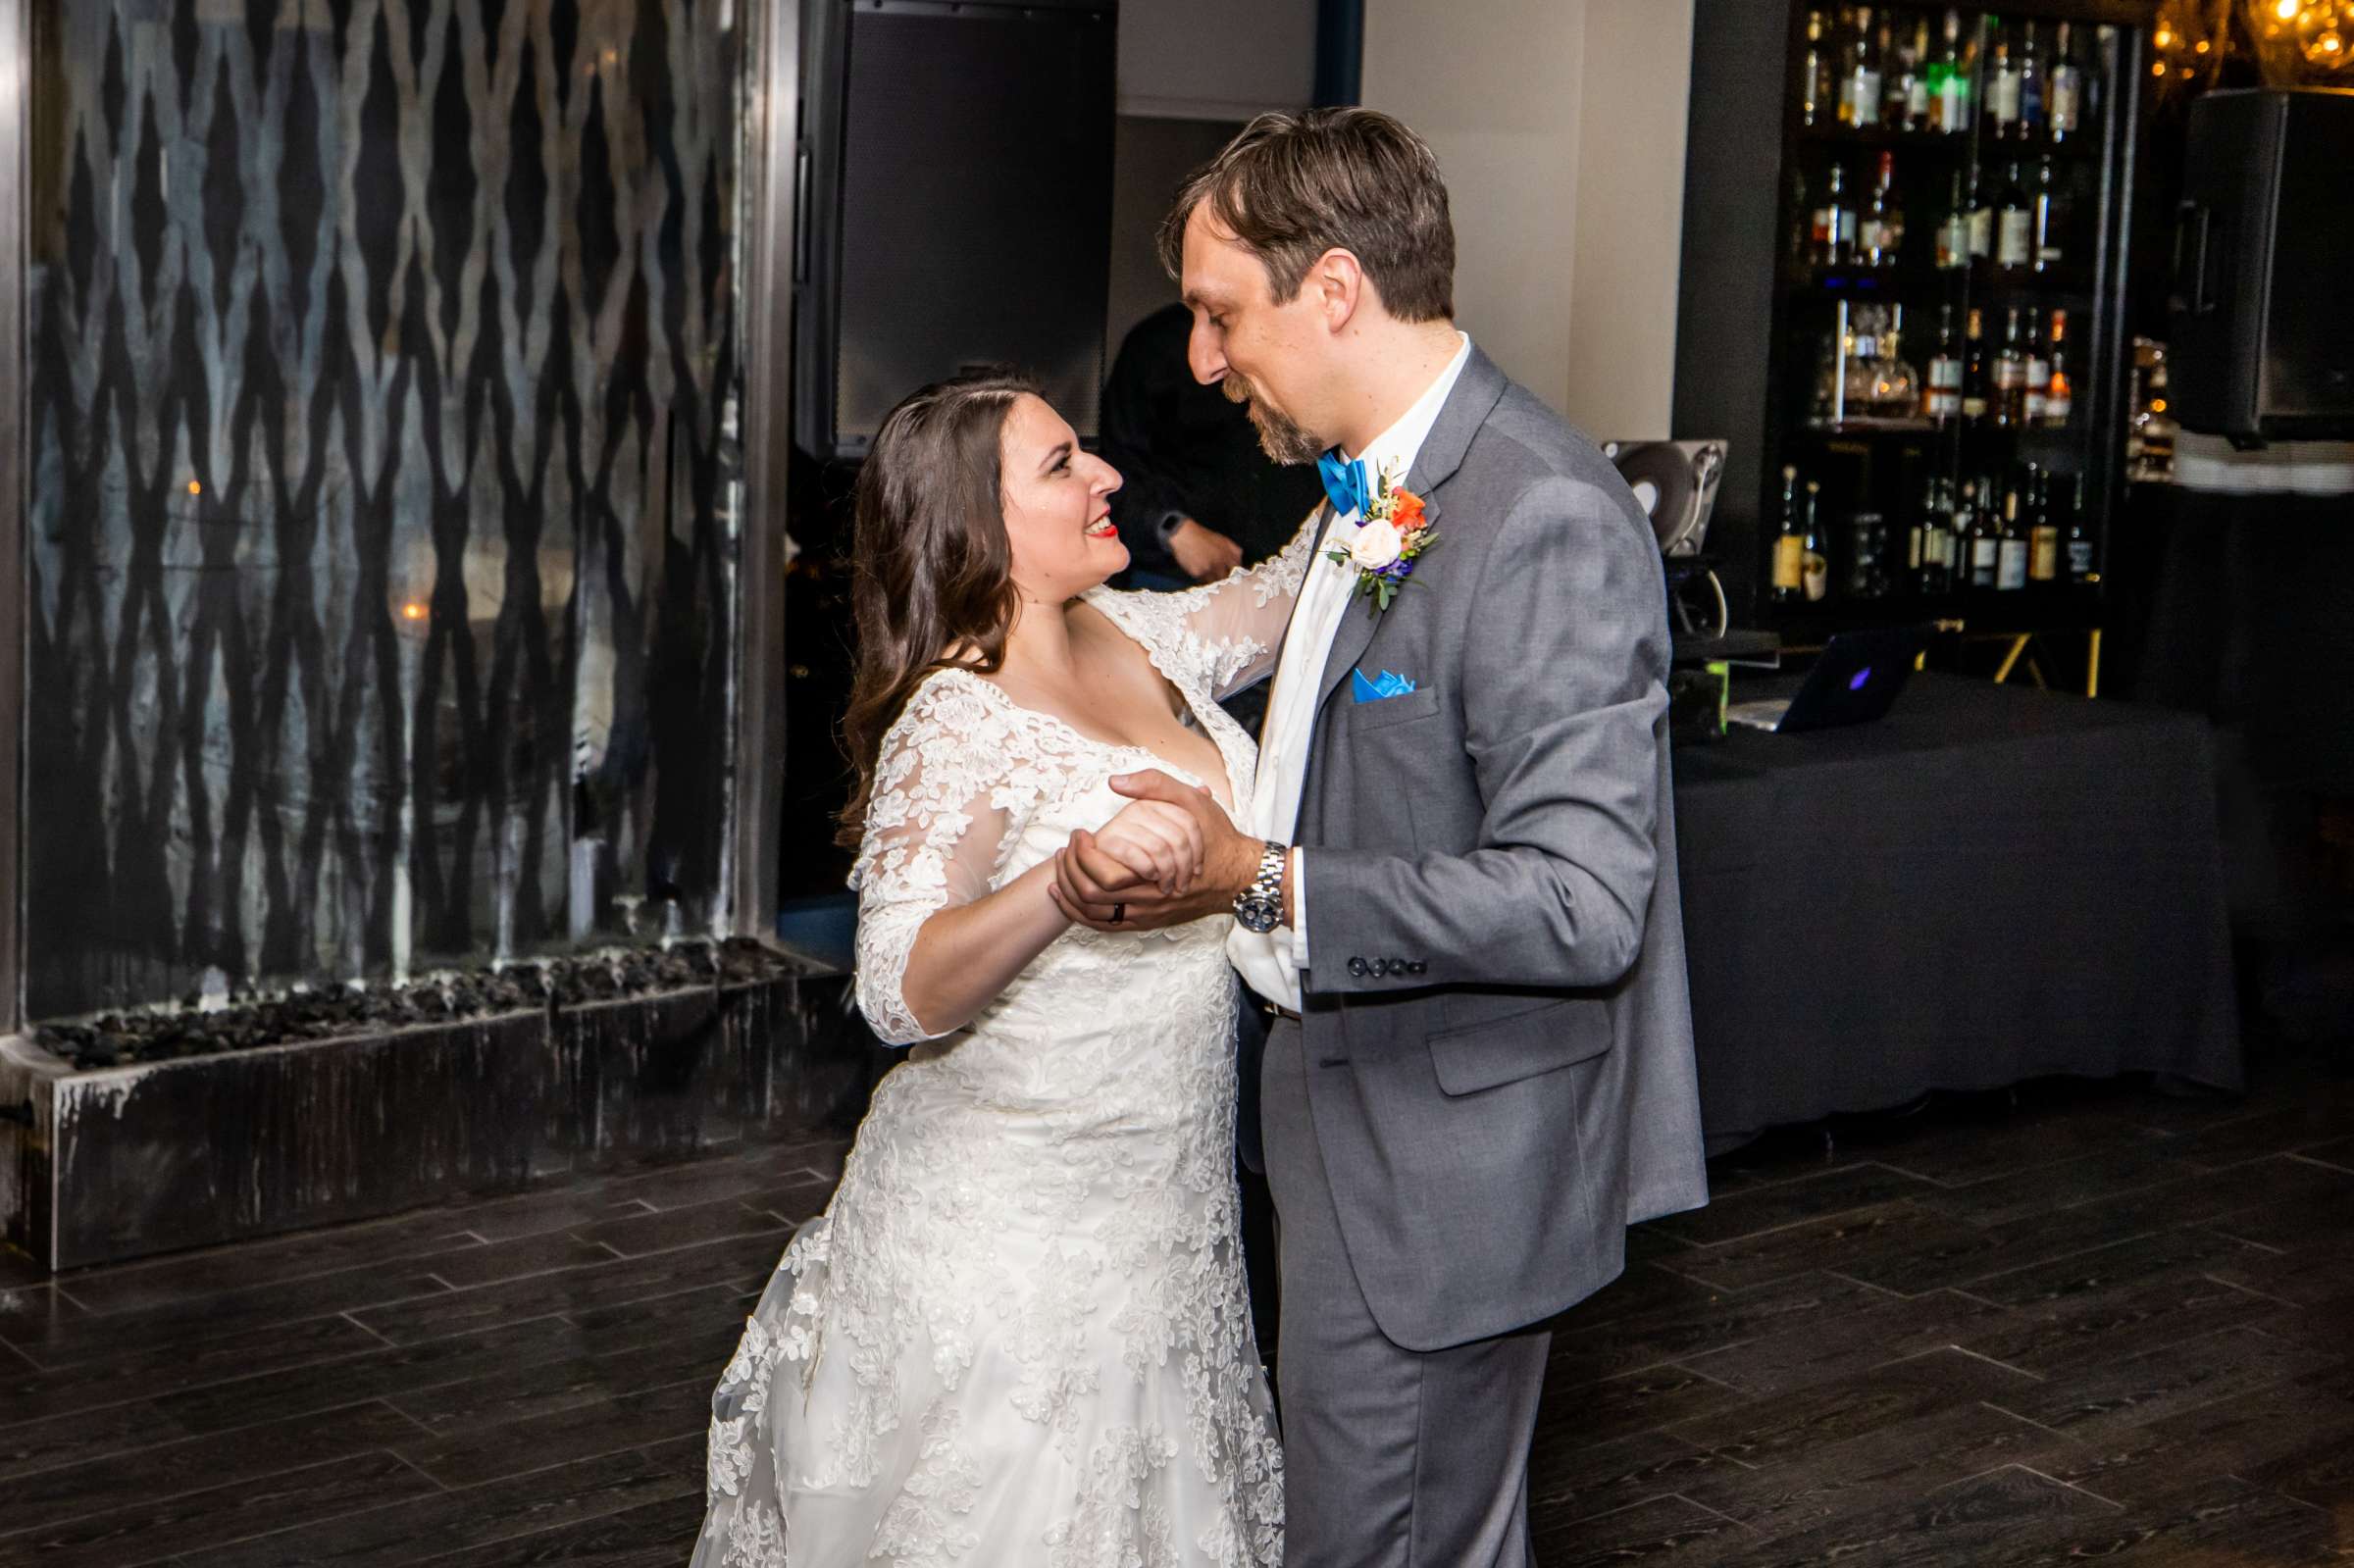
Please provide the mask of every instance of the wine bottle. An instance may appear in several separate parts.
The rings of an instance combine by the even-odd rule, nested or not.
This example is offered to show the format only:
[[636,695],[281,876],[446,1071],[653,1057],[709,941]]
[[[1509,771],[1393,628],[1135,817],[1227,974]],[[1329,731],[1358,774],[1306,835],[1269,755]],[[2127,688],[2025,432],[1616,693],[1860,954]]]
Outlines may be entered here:
[[1904,100],[1903,126],[1917,133],[1929,129],[1931,95],[1928,78],[1930,51],[1927,16],[1918,16],[1904,75]]
[[1831,75],[1828,55],[1824,47],[1822,13],[1817,9],[1807,13],[1806,47],[1802,68],[1802,124],[1811,127],[1822,123],[1830,112],[1829,93]]
[[1780,527],[1775,541],[1770,578],[1770,599],[1776,603],[1789,603],[1799,598],[1803,589],[1804,548],[1798,514],[1798,472],[1795,466],[1785,466],[1782,471],[1783,482]]
[[1963,409],[1963,360],[1953,331],[1952,305],[1941,306],[1940,323],[1935,350],[1928,363],[1924,387],[1922,412],[1940,429],[1961,416]]
[[1989,408],[1989,421],[1998,428],[2017,429],[2022,421],[2025,361],[2020,338],[2020,309],[2014,305],[2009,311],[2004,342],[1995,361]]
[[2005,492],[1998,543],[1996,589],[2000,592],[2014,592],[2025,588],[2028,560],[2028,542],[2021,528],[2019,514],[2020,491],[2014,485]]
[[1981,308],[1972,306],[1968,310],[1966,331],[1966,352],[1961,399],[1961,416],[1967,423],[1977,424],[1986,420],[1989,409],[1989,373],[1985,355]]
[[2020,164],[2015,160],[2009,164],[2000,196],[1997,221],[1995,265],[2007,272],[2023,271],[2033,258],[2033,210],[2021,182]]
[[1820,602],[1827,596],[1829,584],[1829,565],[1820,530],[1818,507],[1820,482],[1811,480],[1806,482],[1802,541],[1802,574],[1804,597],[1811,602]]
[[2060,531],[2050,515],[2045,475],[2031,463],[2027,470],[2028,507],[2028,576],[2030,582],[2043,588],[2056,584],[2060,572]]
[[1845,188],[1843,165],[1834,162],[1831,166],[1822,204],[1818,209],[1815,226],[1817,262],[1820,267],[1843,266],[1852,263],[1857,233],[1857,211]]
[[1950,7],[1944,16],[1942,48],[1935,66],[1933,114],[1936,129],[1948,134],[1967,135],[1972,127],[1971,91],[1971,66],[1961,41],[1961,22],[1958,10]]
[[2035,312],[2030,311],[2026,318],[2023,351],[2025,361],[2021,394],[2022,406],[2021,423],[2022,427],[2033,428],[2044,424],[2047,416],[2050,362],[2041,338],[2041,329]]
[[1993,140],[2012,136],[2020,115],[2020,69],[2007,37],[1996,31],[1987,72],[1985,97],[1985,134]]
[[2038,34],[2032,20],[2024,22],[2022,43],[2019,63],[2019,115],[2013,126],[2013,135],[2020,140],[2031,139],[2039,134],[2044,121],[2046,86],[2045,66],[2038,53]]
[[1841,101],[1840,116],[1842,124],[1859,127],[1869,126],[1877,122],[1881,100],[1881,65],[1873,29],[1871,7],[1859,7],[1856,14],[1856,35]]
[[2049,136],[2056,143],[2064,143],[2077,133],[2082,104],[2082,74],[2073,55],[2070,23],[2062,22],[2058,25],[2046,98],[2046,118]]
[[1989,516],[1990,506],[1978,505],[1976,484],[1965,481],[1962,492],[1962,507],[1957,516],[1957,528],[1967,527],[1968,585],[1973,589],[1992,590],[1996,585],[1999,564],[1999,537]]
[[2072,485],[2065,547],[2069,580],[2072,584],[2080,586],[2092,582],[2095,572],[2094,543],[2082,517],[2082,476],[2077,476]]
[[1893,153],[1884,150],[1879,154],[1876,183],[1868,199],[1866,215],[1860,229],[1862,262],[1875,268],[1890,268],[1896,265],[1902,242],[1904,224],[1902,202],[1895,183]]
[[2049,370],[2044,410],[2044,423],[2051,428],[2065,427],[2069,423],[2073,410],[2073,387],[2066,368],[2064,351],[2067,312],[2062,308],[2052,312],[2047,343]]
[[2058,201],[2053,161],[2048,156],[2041,160],[2032,204],[2032,270],[2039,275],[2057,268],[2064,258],[2061,213]]

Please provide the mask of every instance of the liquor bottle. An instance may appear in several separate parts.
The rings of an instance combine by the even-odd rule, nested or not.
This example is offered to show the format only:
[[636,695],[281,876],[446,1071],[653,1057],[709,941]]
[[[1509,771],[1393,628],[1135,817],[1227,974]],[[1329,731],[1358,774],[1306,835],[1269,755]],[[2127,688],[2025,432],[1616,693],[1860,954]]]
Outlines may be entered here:
[[2043,426],[2047,416],[2050,362],[2041,339],[2041,330],[2036,312],[2030,311],[2026,319],[2023,349],[2025,361],[2022,393],[2021,425],[2028,428]]
[[2023,417],[2023,389],[2025,375],[2025,360],[2020,341],[2020,309],[2014,305],[2009,312],[2004,343],[1995,361],[1988,414],[1991,423],[1998,428],[2017,429]]
[[1967,134],[1972,127],[1971,93],[1971,63],[1966,56],[1961,40],[1961,22],[1958,10],[1949,7],[1944,18],[1942,47],[1933,68],[1934,128],[1949,134]]
[[2063,308],[2052,311],[2047,343],[2049,369],[2044,408],[2044,423],[2051,428],[2066,427],[2073,413],[2073,387],[2065,366],[2064,349],[2067,313]]
[[2013,134],[2020,139],[2031,139],[2040,134],[2045,113],[2046,68],[2038,53],[2037,31],[2032,21],[2023,24],[2023,38],[2019,60],[2019,115],[2013,126]]
[[2031,463],[2028,468],[2028,510],[2027,527],[2028,548],[2028,579],[2041,589],[2057,584],[2061,568],[2060,531],[2050,515],[2045,476]]
[[2024,270],[2032,259],[2033,211],[2021,181],[2019,164],[2015,159],[2008,167],[2000,197],[1996,221],[1995,265],[2006,272]]
[[1964,420],[1973,424],[1982,422],[1987,418],[1989,402],[1989,372],[1985,355],[1981,307],[1969,308],[1966,320],[1966,349],[1961,398],[1961,415]]
[[1930,60],[1930,47],[1927,16],[1923,14],[1916,18],[1916,26],[1908,54],[1903,80],[1904,91],[1903,127],[1916,132],[1930,129],[1931,96],[1928,75]]
[[1804,597],[1811,602],[1819,602],[1827,596],[1829,584],[1829,566],[1820,531],[1818,514],[1819,481],[1811,480],[1806,482],[1802,541],[1802,577]]
[[1807,46],[1802,69],[1802,123],[1811,127],[1825,122],[1833,113],[1831,94],[1832,87],[1831,55],[1825,45],[1822,13],[1816,9],[1808,12],[1806,35]]
[[1967,266],[1969,258],[1969,215],[1964,203],[1961,170],[1957,169],[1952,176],[1949,203],[1945,217],[1936,230],[1935,265],[1942,270]]
[[2028,541],[2021,527],[2019,515],[2020,490],[2014,485],[2005,492],[2000,525],[1995,588],[2000,592],[2020,591],[2025,587],[2028,562]]
[[1910,537],[1908,554],[1916,591],[1925,597],[1942,596],[1950,577],[1951,522],[1942,477],[1932,476],[1926,484],[1921,511]]
[[1986,76],[1985,99],[1985,135],[1998,140],[2012,135],[2020,114],[2020,69],[2007,38],[1998,31],[1993,41]]
[[1874,32],[1871,7],[1858,7],[1856,14],[1856,33],[1840,105],[1841,124],[1861,127],[1876,124],[1881,102],[1881,63]]
[[2081,503],[2083,480],[2080,475],[2073,481],[2069,505],[2069,520],[2065,534],[2065,550],[2068,578],[2071,584],[2080,586],[2092,582],[2095,574],[2094,543],[2083,520]]
[[1892,152],[1882,151],[1879,155],[1876,184],[1869,196],[1860,230],[1861,262],[1875,268],[1890,268],[1896,265],[1903,238],[1904,217],[1901,199],[1895,183]]
[[2041,161],[2032,201],[2031,243],[2033,272],[2043,274],[2057,268],[2064,258],[2061,215],[2056,192],[2054,163],[2048,156]]
[[2077,133],[2083,99],[2083,76],[2073,53],[2070,23],[2062,22],[2058,25],[2046,96],[2046,118],[2049,136],[2056,143],[2064,143]]
[[1938,428],[1944,429],[1963,413],[1963,364],[1954,334],[1951,304],[1942,307],[1936,347],[1927,365],[1922,411]]
[[1981,187],[1978,169],[1973,164],[1969,173],[1968,197],[1968,258],[1970,263],[1986,262],[1992,258],[1996,218],[1993,205]]
[[1770,579],[1770,599],[1777,604],[1797,601],[1803,590],[1804,567],[1804,543],[1799,524],[1797,470],[1794,466],[1785,466],[1782,471],[1783,481],[1780,528],[1775,540]]
[[1830,169],[1827,187],[1814,225],[1816,261],[1818,266],[1844,266],[1852,262],[1857,231],[1857,215],[1855,206],[1845,191],[1843,164],[1833,163]]
[[1957,514],[1957,530],[1963,538],[1968,572],[1968,586],[1972,589],[1992,590],[1998,578],[2000,540],[1990,516],[1991,506],[1980,506],[1976,500],[1977,486],[1968,481],[1963,484],[1961,509]]

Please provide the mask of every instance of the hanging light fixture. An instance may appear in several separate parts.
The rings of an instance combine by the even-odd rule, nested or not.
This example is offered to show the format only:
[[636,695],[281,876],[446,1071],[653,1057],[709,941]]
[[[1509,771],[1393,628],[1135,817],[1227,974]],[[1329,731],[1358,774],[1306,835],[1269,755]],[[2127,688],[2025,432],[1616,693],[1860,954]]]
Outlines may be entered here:
[[[2231,46],[2232,0],[2161,0],[2150,34],[2152,51],[2151,73],[2161,97],[2201,90],[2213,84]],[[2250,0],[2251,4],[2269,9],[2277,7],[2284,0]],[[2285,0],[2293,6],[2300,0]]]
[[2282,88],[2354,80],[2354,0],[2242,0],[2240,16],[2260,74],[2267,86]]

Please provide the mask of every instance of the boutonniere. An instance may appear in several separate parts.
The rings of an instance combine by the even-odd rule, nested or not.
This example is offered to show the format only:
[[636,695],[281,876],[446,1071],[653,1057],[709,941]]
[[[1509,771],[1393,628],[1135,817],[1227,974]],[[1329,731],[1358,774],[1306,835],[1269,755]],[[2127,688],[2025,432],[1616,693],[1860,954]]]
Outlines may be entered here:
[[1425,522],[1424,500],[1397,483],[1392,474],[1384,471],[1362,515],[1359,529],[1349,544],[1326,552],[1328,560],[1356,572],[1357,594],[1373,597],[1375,615],[1385,610],[1412,574],[1416,559],[1438,542],[1438,531]]

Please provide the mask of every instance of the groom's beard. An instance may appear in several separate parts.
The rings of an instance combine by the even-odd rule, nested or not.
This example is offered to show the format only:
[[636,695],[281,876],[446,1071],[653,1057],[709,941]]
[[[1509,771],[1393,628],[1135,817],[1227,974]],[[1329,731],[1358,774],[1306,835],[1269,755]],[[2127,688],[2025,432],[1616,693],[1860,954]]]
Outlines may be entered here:
[[1280,465],[1314,463],[1331,443],[1321,440],[1278,411],[1254,398],[1246,379],[1231,372],[1218,383],[1229,402],[1245,405],[1265,455]]

